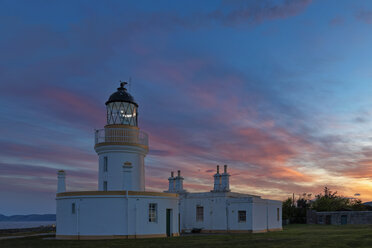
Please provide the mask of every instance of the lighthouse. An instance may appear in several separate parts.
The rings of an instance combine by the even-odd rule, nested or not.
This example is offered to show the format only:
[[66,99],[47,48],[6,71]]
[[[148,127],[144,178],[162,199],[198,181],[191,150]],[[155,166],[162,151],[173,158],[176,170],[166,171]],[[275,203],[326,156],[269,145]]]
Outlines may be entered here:
[[146,238],[179,236],[179,195],[174,192],[151,192],[145,191],[145,157],[148,153],[148,135],[140,130],[138,126],[138,105],[126,88],[126,83],[122,82],[116,92],[110,95],[106,103],[106,124],[103,129],[96,130],[94,148],[98,156],[98,191],[66,191],[66,173],[62,170],[58,171],[58,178],[56,203],[56,239],[100,239],[123,238]]
[[98,155],[99,161],[98,191],[130,190],[137,191],[145,191],[145,174],[144,159],[148,152],[148,135],[140,130],[138,126],[138,105],[125,87],[127,83],[122,82],[116,92],[113,93],[106,102],[106,116],[107,122],[103,129],[95,130],[95,150]]
[[[148,153],[148,135],[140,130],[138,126],[138,104],[126,89],[124,81],[117,90],[106,100],[106,124],[103,129],[96,130],[94,148],[98,156],[98,190],[92,191],[66,191],[66,173],[63,169],[57,172],[58,178],[56,200],[56,239],[94,239],[147,238],[179,236],[179,232],[190,232],[194,229],[212,233],[228,232],[237,233],[282,230],[281,215],[282,202],[265,199],[254,195],[231,192],[229,186],[229,180],[230,174],[227,173],[227,165],[224,166],[224,171],[221,175],[217,165],[217,172],[214,176],[214,188],[209,192],[189,192],[183,188],[183,177],[178,169],[176,177],[172,171],[169,181],[169,189],[164,192],[153,192],[145,191],[145,157]],[[196,172],[196,168],[191,165],[188,170]]]

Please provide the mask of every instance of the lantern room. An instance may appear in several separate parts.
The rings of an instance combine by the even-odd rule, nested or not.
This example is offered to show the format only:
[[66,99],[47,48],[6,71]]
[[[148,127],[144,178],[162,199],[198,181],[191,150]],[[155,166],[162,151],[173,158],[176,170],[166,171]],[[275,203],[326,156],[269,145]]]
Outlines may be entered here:
[[133,97],[128,93],[126,87],[125,89],[126,82],[121,82],[120,86],[115,93],[111,95],[106,103],[107,113],[107,125],[126,125],[138,127],[138,113],[137,111],[138,105],[135,101]]

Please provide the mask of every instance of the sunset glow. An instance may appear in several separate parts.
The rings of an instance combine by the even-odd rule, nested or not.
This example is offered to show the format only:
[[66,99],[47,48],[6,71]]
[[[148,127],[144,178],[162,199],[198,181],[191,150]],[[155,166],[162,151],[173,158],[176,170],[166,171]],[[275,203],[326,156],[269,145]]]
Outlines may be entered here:
[[166,191],[170,171],[181,170],[184,178],[184,188],[190,191],[210,191],[213,186],[213,176],[216,165],[229,165],[231,189],[238,192],[260,195],[266,198],[282,200],[290,196],[305,193],[317,194],[326,186],[344,196],[352,197],[358,192],[363,201],[372,201],[372,48],[372,1],[313,1],[309,0],[259,1],[160,1],[2,1],[0,9],[0,104],[1,121],[0,154],[0,197],[7,200],[0,203],[0,214],[54,213],[58,169],[66,170],[67,191],[97,190],[97,156],[94,150],[94,130],[103,127],[106,122],[105,102],[119,84],[119,80],[132,80],[127,87],[140,107],[132,114],[119,113],[127,118],[138,116],[139,127],[149,135],[149,154],[146,158],[146,190]]

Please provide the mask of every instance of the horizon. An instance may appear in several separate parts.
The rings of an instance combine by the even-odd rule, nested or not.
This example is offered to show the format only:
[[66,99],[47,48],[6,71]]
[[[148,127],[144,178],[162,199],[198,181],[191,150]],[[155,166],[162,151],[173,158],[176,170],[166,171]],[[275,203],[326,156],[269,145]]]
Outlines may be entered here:
[[5,199],[0,206],[0,213],[5,215],[54,213],[58,169],[66,170],[67,191],[97,190],[98,158],[94,150],[94,130],[103,128],[106,120],[105,102],[119,85],[119,80],[132,82],[126,87],[139,105],[139,128],[149,134],[150,151],[145,160],[146,170],[146,191],[166,191],[170,172],[180,170],[185,179],[184,186],[187,191],[208,191],[212,189],[216,165],[228,165],[232,191],[279,200],[304,193],[319,194],[325,186],[345,197],[354,197],[355,193],[364,202],[372,201],[372,127],[371,46],[372,2],[291,0],[281,1],[143,1],[113,1],[98,1],[48,2],[44,1],[2,1],[0,11],[0,53],[0,110],[2,115],[0,148],[0,198]]

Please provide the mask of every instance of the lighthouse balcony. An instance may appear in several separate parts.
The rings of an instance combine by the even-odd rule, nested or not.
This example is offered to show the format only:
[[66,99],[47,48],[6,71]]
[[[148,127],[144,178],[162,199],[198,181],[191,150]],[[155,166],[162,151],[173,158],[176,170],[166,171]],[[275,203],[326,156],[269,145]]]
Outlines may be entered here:
[[143,132],[136,128],[111,128],[107,127],[104,129],[100,129],[95,131],[95,145],[137,145],[141,146],[148,147],[148,137],[147,133]]

